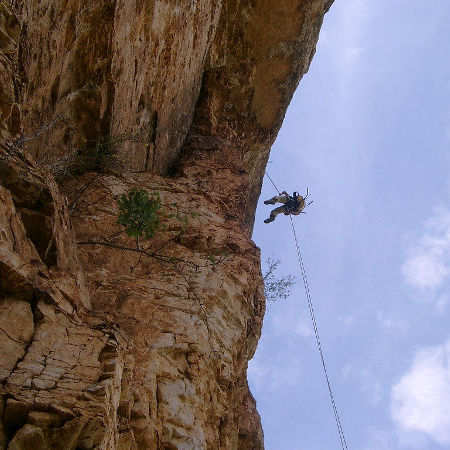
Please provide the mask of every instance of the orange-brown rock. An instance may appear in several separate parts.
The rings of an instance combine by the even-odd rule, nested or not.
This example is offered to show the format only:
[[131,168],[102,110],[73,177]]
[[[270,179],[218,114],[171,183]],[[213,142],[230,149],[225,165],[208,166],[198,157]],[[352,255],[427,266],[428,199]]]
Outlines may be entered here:
[[[246,380],[247,361],[253,356],[260,335],[265,306],[258,249],[250,239],[255,208],[270,147],[278,131],[293,92],[311,62],[323,16],[331,4],[331,0],[208,0],[186,1],[150,0],[12,0],[0,3],[0,387],[0,449],[263,449],[263,435],[258,414]],[[164,226],[150,239],[131,239],[117,222],[119,197],[134,188],[160,193]]]

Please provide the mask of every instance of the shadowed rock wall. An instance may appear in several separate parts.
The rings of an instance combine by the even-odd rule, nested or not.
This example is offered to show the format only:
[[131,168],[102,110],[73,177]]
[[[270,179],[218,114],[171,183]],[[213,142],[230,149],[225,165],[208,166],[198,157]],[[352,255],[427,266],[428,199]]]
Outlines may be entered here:
[[[254,212],[269,151],[299,80],[308,69],[329,0],[224,0],[220,1],[117,0],[11,1],[0,4],[0,337],[0,449],[95,449],[254,449],[263,448],[263,435],[258,414],[246,380],[247,361],[253,356],[260,334],[265,307],[258,249],[250,239]],[[126,235],[117,223],[117,199],[134,187],[158,192],[167,214],[163,220],[166,227],[149,240],[138,242]]]

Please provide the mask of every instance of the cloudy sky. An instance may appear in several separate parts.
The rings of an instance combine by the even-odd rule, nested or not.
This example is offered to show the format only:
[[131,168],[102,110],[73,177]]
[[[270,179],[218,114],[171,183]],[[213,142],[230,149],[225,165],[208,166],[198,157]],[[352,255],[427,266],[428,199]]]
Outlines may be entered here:
[[[328,369],[348,446],[351,450],[450,450],[450,67],[450,2],[446,0],[336,0],[324,21],[317,52],[308,74],[304,77],[288,111],[285,122],[272,151],[268,171],[281,189],[305,191],[308,186],[314,201],[307,214],[295,218]],[[331,450],[341,448],[300,279],[289,298],[269,304],[259,348],[249,367],[249,380],[262,417],[267,450]],[[271,208],[261,202],[275,194],[273,186],[265,180],[253,239],[262,248],[263,259],[274,255],[282,260],[280,274],[299,274],[289,219],[280,215],[272,225],[262,223]]]

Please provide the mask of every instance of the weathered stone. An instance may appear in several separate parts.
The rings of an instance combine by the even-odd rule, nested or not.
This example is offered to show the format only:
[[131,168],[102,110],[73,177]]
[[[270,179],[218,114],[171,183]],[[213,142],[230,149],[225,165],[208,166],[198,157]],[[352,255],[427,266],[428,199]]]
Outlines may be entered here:
[[63,420],[61,416],[55,413],[38,411],[31,411],[28,415],[27,422],[31,424],[39,427],[42,429],[50,428],[55,428],[61,426],[63,422]]
[[32,449],[39,450],[47,450],[48,446],[42,431],[38,426],[29,424],[25,424],[21,429],[17,431],[7,448],[9,450],[28,450]]
[[44,365],[39,363],[33,362],[25,362],[23,361],[17,364],[18,369],[26,370],[30,372],[35,375],[38,375],[42,373],[44,368]]
[[9,298],[2,300],[0,298],[0,337],[2,344],[0,347],[0,381],[6,379],[10,374],[17,362],[25,353],[26,346],[33,336],[34,330],[33,316],[29,302]]
[[63,426],[58,428],[52,428],[46,433],[49,437],[48,440],[50,444],[49,446],[51,450],[74,450],[77,448],[83,448],[77,446],[79,439],[81,433],[86,424],[87,420],[86,418],[79,417],[66,421]]
[[50,380],[46,380],[38,378],[32,380],[32,387],[37,389],[40,390],[45,390],[53,388],[55,386],[55,382]]

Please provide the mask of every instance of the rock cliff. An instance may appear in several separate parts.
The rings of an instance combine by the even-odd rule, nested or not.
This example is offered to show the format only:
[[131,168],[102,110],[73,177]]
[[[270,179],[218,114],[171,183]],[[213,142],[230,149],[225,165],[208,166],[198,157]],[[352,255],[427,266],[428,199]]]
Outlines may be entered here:
[[[255,209],[269,152],[295,88],[311,62],[323,17],[332,0],[9,0],[0,3],[0,384],[0,449],[263,449],[263,435],[258,414],[246,380],[247,363],[254,353],[259,338],[265,307],[258,249],[250,239]],[[134,188],[160,194],[163,226],[151,239],[135,240],[117,223],[119,198]]]

